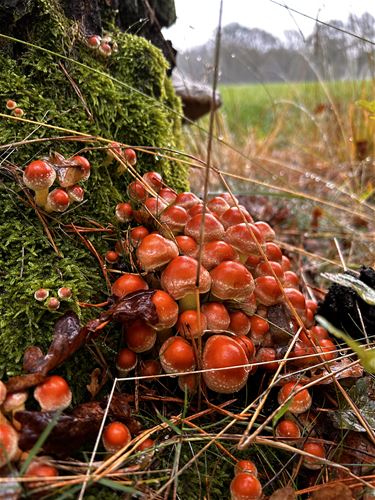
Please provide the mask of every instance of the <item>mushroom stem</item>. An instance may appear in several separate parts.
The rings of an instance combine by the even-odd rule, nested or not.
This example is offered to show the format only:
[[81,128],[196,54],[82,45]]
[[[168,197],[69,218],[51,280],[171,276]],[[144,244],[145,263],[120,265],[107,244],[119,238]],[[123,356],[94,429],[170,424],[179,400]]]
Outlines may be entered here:
[[48,192],[49,194],[49,188],[45,188],[34,192],[36,193],[35,194],[35,204],[41,207],[45,207],[45,206],[47,202]]
[[190,293],[181,298],[178,302],[180,311],[182,312],[186,310],[196,310],[197,308],[197,298],[195,293]]

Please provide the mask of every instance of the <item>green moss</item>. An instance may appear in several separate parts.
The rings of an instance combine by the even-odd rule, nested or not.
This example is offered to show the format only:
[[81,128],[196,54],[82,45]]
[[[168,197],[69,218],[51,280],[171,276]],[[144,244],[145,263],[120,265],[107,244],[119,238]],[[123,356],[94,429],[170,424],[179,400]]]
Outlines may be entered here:
[[[50,0],[38,0],[37,5],[39,23],[32,36],[33,43],[57,52],[91,67],[93,71],[34,48],[22,46],[22,56],[15,61],[7,55],[7,46],[0,54],[0,103],[12,97],[25,112],[25,118],[133,145],[175,148],[180,147],[180,103],[174,94],[166,74],[167,64],[160,51],[142,38],[118,32],[112,34],[119,47],[119,52],[107,60],[87,48],[76,24],[69,21],[64,17],[57,3],[52,9]],[[64,224],[73,222],[84,225],[91,219],[103,224],[112,222],[115,203],[125,199],[127,176],[118,174],[115,166],[102,167],[105,154],[100,148],[104,144],[94,141],[86,145],[93,149],[85,153],[92,165],[92,175],[85,185],[86,201],[80,208],[75,204],[69,213],[55,216],[48,221],[55,242],[63,257],[59,257],[54,251],[35,212],[27,203],[19,185],[8,176],[0,177],[0,271],[1,275],[0,296],[0,376],[9,376],[20,372],[22,355],[27,345],[36,344],[45,349],[49,345],[55,320],[64,310],[74,307],[84,323],[97,312],[87,309],[80,310],[76,301],[91,302],[101,300],[109,292],[97,262],[75,234],[65,232]],[[87,144],[55,140],[51,142],[27,144],[14,149],[7,158],[14,165],[22,167],[31,160],[48,154],[51,150],[58,151],[68,158]],[[2,119],[0,123],[0,145],[30,139],[53,137],[66,134],[55,130],[10,120]],[[154,168],[162,173],[167,183],[176,188],[187,189],[187,173],[161,157],[139,153],[137,167],[140,173]],[[63,304],[59,312],[51,313],[33,299],[33,292],[40,287],[49,288],[54,294],[61,285],[72,286],[75,300]],[[88,373],[95,364],[92,355],[85,350],[64,367],[68,375],[80,371],[88,384]],[[88,237],[99,253],[103,254],[112,245],[100,235]],[[111,80],[105,76],[110,75],[123,84]],[[77,400],[83,395],[76,393]]]

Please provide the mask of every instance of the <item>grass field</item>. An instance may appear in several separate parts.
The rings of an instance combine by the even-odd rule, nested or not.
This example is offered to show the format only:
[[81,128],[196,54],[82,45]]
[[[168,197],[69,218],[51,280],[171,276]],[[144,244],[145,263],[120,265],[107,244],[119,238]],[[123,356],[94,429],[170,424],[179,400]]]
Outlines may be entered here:
[[297,131],[302,122],[309,122],[313,125],[315,120],[326,110],[334,108],[341,117],[352,113],[356,107],[355,102],[360,99],[373,100],[375,84],[374,80],[361,81],[308,82],[288,83],[279,83],[224,85],[220,87],[223,104],[222,109],[229,131],[237,137],[244,137],[252,128],[256,133],[257,137],[263,138],[272,132],[278,121],[282,120],[286,132],[292,133]]

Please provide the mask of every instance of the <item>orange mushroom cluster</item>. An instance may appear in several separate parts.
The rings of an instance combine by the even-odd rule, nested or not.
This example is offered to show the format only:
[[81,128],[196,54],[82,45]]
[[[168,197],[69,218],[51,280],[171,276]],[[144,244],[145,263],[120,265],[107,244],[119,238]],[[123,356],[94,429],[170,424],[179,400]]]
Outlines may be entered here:
[[[123,236],[105,256],[109,268],[121,269],[121,261],[132,264],[132,272],[122,274],[112,285],[112,293],[117,302],[133,292],[155,289],[152,300],[157,316],[157,322],[148,322],[138,319],[124,324],[124,347],[117,359],[119,374],[129,373],[137,364],[137,358],[141,356],[137,374],[152,377],[163,371],[179,378],[178,385],[192,394],[197,386],[196,370],[203,371],[202,377],[205,387],[219,393],[230,393],[238,391],[246,385],[250,373],[254,371],[254,364],[270,371],[277,370],[281,347],[286,346],[298,331],[299,338],[292,351],[289,364],[299,367],[329,361],[335,357],[335,346],[324,329],[313,324],[317,305],[314,301],[306,299],[300,289],[299,277],[291,270],[291,264],[275,241],[275,233],[267,222],[253,220],[251,215],[234,196],[224,193],[211,198],[206,205],[192,192],[176,193],[164,183],[160,173],[148,172],[128,185],[128,199],[116,206],[115,215]],[[287,325],[275,325],[274,314],[281,309]]]
[[[35,203],[47,212],[65,212],[73,202],[81,202],[84,198],[84,190],[79,183],[87,180],[90,176],[91,166],[88,160],[84,156],[77,155],[69,159],[65,159],[61,154],[54,152],[49,157],[38,160],[35,160],[26,166],[23,173],[23,181],[25,186],[35,192]],[[59,186],[49,191],[57,179]]]

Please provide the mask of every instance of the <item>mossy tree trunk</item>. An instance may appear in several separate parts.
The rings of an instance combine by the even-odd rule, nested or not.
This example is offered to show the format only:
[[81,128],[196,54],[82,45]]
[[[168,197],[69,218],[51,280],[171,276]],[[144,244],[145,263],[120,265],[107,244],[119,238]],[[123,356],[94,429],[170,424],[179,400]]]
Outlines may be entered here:
[[[89,309],[81,309],[78,302],[95,302],[103,300],[110,292],[97,261],[76,235],[67,232],[67,224],[87,225],[98,223],[105,227],[113,223],[117,233],[107,240],[100,233],[87,236],[100,255],[113,246],[118,235],[124,228],[118,227],[114,218],[115,204],[126,199],[126,187],[130,178],[119,172],[114,164],[108,167],[102,165],[106,155],[103,141],[97,140],[86,142],[60,140],[55,137],[71,135],[77,132],[137,146],[151,146],[158,150],[180,148],[181,107],[167,75],[168,65],[160,50],[144,39],[121,31],[104,12],[107,2],[99,3],[101,22],[118,46],[118,51],[106,60],[86,45],[86,30],[79,20],[71,20],[58,0],[7,0],[0,3],[0,31],[16,38],[31,42],[32,46],[0,37],[0,103],[13,98],[24,111],[25,121],[16,121],[11,118],[0,118],[0,145],[10,145],[6,150],[0,150],[0,345],[0,378],[21,372],[23,351],[30,345],[37,345],[45,350],[49,344],[56,319],[68,309],[74,309],[84,324],[95,312]],[[21,180],[22,170],[31,160],[49,155],[50,151],[57,151],[67,158],[85,148],[83,152],[92,165],[92,175],[85,185],[85,203],[65,213],[45,218],[60,255],[56,254],[35,211],[26,198],[22,183],[10,174],[15,168]],[[187,170],[159,154],[138,153],[138,173],[153,169],[161,171],[167,183],[177,189],[187,189]],[[90,372],[97,365],[91,353],[84,350],[62,368],[62,374],[79,383],[75,385],[76,400],[82,399]],[[53,296],[62,285],[73,289],[73,299],[63,304],[57,312],[51,313],[33,298],[34,291],[41,287],[47,288]],[[120,331],[116,330],[98,341],[100,350],[110,364],[119,344]],[[83,9],[80,15],[97,4],[94,0],[78,0],[74,2],[76,15],[80,4]],[[100,20],[93,9],[85,18],[85,22],[94,24]],[[30,142],[16,146],[11,146],[26,139]],[[3,104],[2,112],[10,115]]]

